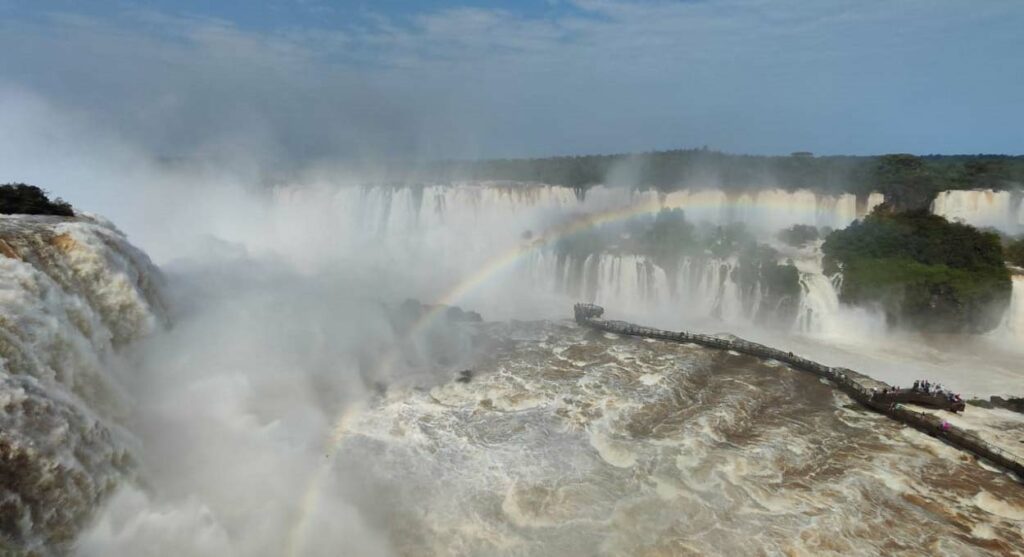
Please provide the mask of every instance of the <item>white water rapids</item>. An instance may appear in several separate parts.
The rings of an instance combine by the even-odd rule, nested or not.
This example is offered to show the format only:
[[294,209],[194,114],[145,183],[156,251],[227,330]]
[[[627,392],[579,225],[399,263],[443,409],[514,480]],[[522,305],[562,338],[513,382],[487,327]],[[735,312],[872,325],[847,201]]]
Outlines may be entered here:
[[[123,475],[132,473],[135,439],[122,428],[131,403],[123,391],[125,365],[115,350],[157,329],[166,317],[160,291],[161,276],[143,253],[130,245],[119,231],[102,221],[83,217],[74,221],[50,217],[0,217],[0,457],[0,513],[7,542],[27,550],[51,552],[68,547],[98,505],[109,496]],[[8,554],[3,541],[0,537],[0,553]]]
[[[836,278],[822,274],[818,244],[799,249],[780,245],[774,235],[792,223],[839,228],[862,216],[882,199],[772,189],[735,195],[711,190],[664,192],[595,187],[584,196],[558,186],[482,184],[412,187],[340,187],[326,184],[282,187],[244,207],[251,226],[217,225],[207,261],[172,260],[165,265],[172,295],[164,295],[162,274],[110,224],[90,218],[0,217],[1,308],[0,472],[25,479],[0,495],[5,541],[46,554],[154,554],[152,547],[172,547],[181,555],[542,554],[580,542],[595,554],[691,550],[727,554],[753,549],[856,552],[860,546],[883,550],[856,532],[857,524],[914,519],[929,508],[928,526],[952,536],[963,520],[973,529],[953,541],[927,536],[934,550],[971,553],[1013,546],[1023,501],[999,494],[1007,479],[959,459],[950,448],[883,428],[813,381],[787,374],[777,386],[772,366],[728,360],[691,348],[665,350],[589,336],[571,326],[552,322],[462,327],[451,337],[431,335],[438,323],[414,326],[410,342],[393,347],[402,328],[382,308],[407,296],[477,309],[488,319],[565,320],[574,301],[599,302],[611,316],[664,327],[734,332],[904,384],[920,377],[938,378],[969,395],[1024,393],[1017,362],[1024,328],[1024,281],[1015,276],[1012,303],[1000,329],[981,339],[896,336],[873,311],[840,305]],[[581,258],[559,256],[552,242],[530,243],[569,222],[609,223],[662,208],[681,208],[690,222],[742,223],[800,269],[799,307],[790,322],[765,322],[763,287],[740,284],[735,258],[687,254],[670,268],[613,246]],[[844,534],[830,540],[805,519],[846,499],[828,486],[837,477],[856,500],[826,527]],[[784,405],[798,391],[815,399],[768,420],[771,429],[757,434],[758,415]],[[631,522],[617,500],[647,516],[667,505],[664,522]],[[470,365],[484,376],[453,387],[450,373]],[[886,543],[905,543],[925,534],[917,527],[894,531]],[[922,482],[953,473],[965,477],[935,491]],[[434,477],[449,483],[457,497],[431,495]],[[1000,427],[1017,422],[995,409],[983,419]],[[752,546],[735,536],[750,529],[764,529]],[[878,464],[858,457],[865,448],[885,454]],[[423,516],[416,505],[426,500],[442,514]],[[354,400],[371,400],[364,413],[349,414]],[[178,318],[171,331],[160,330],[169,313]],[[886,508],[872,515],[876,496]],[[716,523],[712,537],[696,539]]]

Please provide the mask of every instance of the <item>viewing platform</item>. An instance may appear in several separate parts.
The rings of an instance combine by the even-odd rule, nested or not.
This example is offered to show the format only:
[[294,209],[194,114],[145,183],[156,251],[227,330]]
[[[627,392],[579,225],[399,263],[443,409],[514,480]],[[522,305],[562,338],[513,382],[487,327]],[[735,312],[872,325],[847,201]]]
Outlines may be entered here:
[[637,325],[623,321],[602,319],[604,308],[593,304],[578,303],[574,307],[575,320],[581,325],[617,334],[699,345],[722,350],[732,351],[767,360],[774,360],[785,363],[796,369],[814,374],[830,382],[858,403],[930,435],[944,440],[951,445],[970,452],[1014,473],[1019,481],[1024,482],[1024,458],[994,444],[965,429],[954,426],[937,414],[911,408],[906,404],[922,404],[954,412],[965,410],[963,401],[951,399],[943,393],[927,393],[912,389],[897,389],[893,386],[847,368],[827,366],[792,353],[735,337],[730,338],[679,331],[675,332]]

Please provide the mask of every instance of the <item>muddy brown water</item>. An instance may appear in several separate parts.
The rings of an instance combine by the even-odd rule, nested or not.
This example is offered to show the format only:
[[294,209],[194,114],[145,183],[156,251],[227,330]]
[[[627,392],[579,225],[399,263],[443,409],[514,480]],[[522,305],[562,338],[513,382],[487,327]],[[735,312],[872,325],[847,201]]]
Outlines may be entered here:
[[740,355],[693,346],[629,338],[583,329],[567,322],[488,324],[481,328],[492,345],[475,365],[470,383],[451,381],[429,388],[396,388],[353,420],[342,439],[337,466],[342,484],[370,522],[401,555],[808,555],[833,554],[1024,555],[1024,487],[1003,472],[985,467],[960,451],[862,408],[812,375]]

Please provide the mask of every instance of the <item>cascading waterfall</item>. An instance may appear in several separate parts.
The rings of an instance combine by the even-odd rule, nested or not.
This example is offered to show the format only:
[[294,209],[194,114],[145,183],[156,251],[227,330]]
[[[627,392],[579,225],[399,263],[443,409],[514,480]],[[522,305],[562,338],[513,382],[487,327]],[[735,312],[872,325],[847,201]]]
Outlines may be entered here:
[[691,221],[719,223],[742,222],[769,233],[796,223],[841,228],[866,214],[884,199],[878,194],[871,194],[861,204],[853,194],[826,195],[806,190],[770,189],[731,195],[718,189],[665,192],[598,186],[589,189],[581,196],[571,188],[547,185],[478,183],[446,186],[390,187],[289,186],[275,189],[274,204],[284,206],[285,210],[277,211],[277,233],[300,214],[299,222],[332,235],[339,233],[384,238],[398,244],[412,236],[418,242],[442,249],[458,246],[461,253],[467,248],[487,249],[518,240],[523,232],[543,230],[544,226],[571,215],[594,214],[613,209],[634,206],[683,209]]
[[788,191],[779,189],[766,189],[758,191],[732,195],[720,190],[683,190],[667,193],[664,202],[666,208],[678,208],[690,211],[694,220],[705,220],[716,223],[742,222],[755,224],[767,231],[773,232],[793,224],[806,224],[820,227],[841,228],[870,212],[873,208],[883,202],[884,198],[878,193],[870,194],[861,205],[854,194],[825,195],[807,190]]
[[1017,343],[1024,342],[1024,275],[1016,274],[1012,277],[1012,287],[1011,300],[1002,324],[996,331],[995,334],[1007,337]]
[[[851,194],[826,195],[811,191],[772,189],[735,193],[714,189],[694,189],[669,192],[596,186],[581,196],[572,188],[535,184],[482,183],[409,187],[367,187],[295,186],[278,189],[273,203],[285,206],[271,242],[301,238],[310,225],[324,233],[319,236],[331,239],[328,249],[337,249],[339,241],[350,243],[341,249],[366,249],[367,245],[395,260],[423,277],[423,284],[437,284],[436,291],[422,294],[428,299],[452,284],[488,265],[488,261],[554,226],[577,217],[636,207],[649,214],[659,209],[682,209],[689,221],[719,224],[742,222],[762,237],[771,238],[779,229],[795,224],[842,228],[883,201],[879,193],[860,199]],[[641,256],[627,253],[597,253],[575,257],[559,257],[546,245],[527,257],[513,278],[516,287],[527,287],[532,295],[545,293],[592,301],[628,313],[681,312],[719,318],[728,322],[752,320],[762,312],[762,287],[742,288],[735,276],[737,261],[712,257],[682,257],[678,268],[666,269]],[[802,270],[799,328],[812,331],[822,325],[812,324],[839,305],[830,281],[818,271]],[[489,308],[483,295],[469,304],[495,318],[509,317],[501,307]],[[288,222],[303,222],[303,229],[288,229]]]
[[673,291],[679,299],[680,311],[689,311],[699,315],[706,315],[733,322],[752,319],[761,309],[759,292],[755,291],[754,296],[743,299],[741,287],[733,277],[737,261],[730,259],[684,257],[678,267]]
[[838,314],[840,309],[840,303],[838,294],[841,276],[830,279],[820,272],[801,272],[801,286],[803,293],[797,315],[797,326],[800,331],[809,332],[827,332],[834,329],[836,324],[832,318]]
[[630,255],[613,256],[598,255],[587,258],[590,262],[584,279],[587,286],[583,293],[584,299],[592,300],[596,303],[602,303],[634,313],[651,310],[668,298],[670,293],[668,276],[664,270],[642,256]]
[[85,216],[72,219],[52,217],[0,216],[0,476],[11,479],[0,484],[0,553],[5,553],[4,539],[20,548],[44,552],[68,546],[99,503],[111,493],[121,477],[132,469],[132,439],[118,424],[126,414],[128,405],[117,378],[117,349],[160,327],[166,316],[160,293],[161,276],[145,255],[133,247],[111,224]]
[[966,190],[951,190],[938,193],[931,207],[933,213],[951,220],[961,221],[979,227],[992,227],[1009,234],[1016,234],[1024,232],[1024,194],[1018,191]]
[[[775,190],[732,195],[712,190],[668,193],[595,187],[583,199],[570,189],[548,186],[457,185],[414,188],[284,188],[276,191],[262,231],[250,243],[294,258],[288,263],[324,260],[323,249],[344,258],[359,251],[359,265],[377,256],[386,270],[405,265],[401,272],[450,289],[452,278],[494,290],[465,304],[495,321],[509,317],[476,302],[523,311],[524,317],[564,317],[570,301],[598,302],[617,317],[641,316],[646,323],[676,323],[689,318],[711,318],[725,323],[719,331],[771,319],[781,307],[777,293],[750,268],[748,259],[692,250],[659,258],[628,252],[629,239],[620,235],[594,251],[571,255],[550,241],[520,252],[515,250],[567,222],[640,204],[648,215],[659,207],[684,209],[688,219],[719,224],[748,221],[762,242],[771,242],[777,229],[796,223],[840,227],[880,200]],[[136,467],[134,454],[157,460],[150,452],[136,452],[138,441],[121,426],[129,408],[119,382],[122,370],[130,373],[120,349],[161,326],[166,318],[158,270],[111,225],[94,218],[0,217],[0,475],[17,479],[0,490],[0,530],[9,543],[42,553],[66,551],[91,514]],[[823,275],[818,246],[780,247],[777,260],[796,264],[800,289],[790,316],[793,329],[817,334],[848,335],[851,309],[842,307],[837,293],[841,278]],[[227,486],[214,530],[228,539],[268,516],[287,517],[289,508],[232,523],[231,516],[237,506],[233,486]],[[582,428],[602,459],[625,471],[636,461],[619,454],[620,441],[634,434],[606,438]],[[1014,277],[1013,301],[1001,331],[1020,342],[1024,328],[1024,277]],[[585,358],[595,343],[582,337],[557,348],[559,365],[577,366],[567,358]],[[108,524],[117,524],[126,539],[133,539],[136,522],[117,522],[143,502],[118,508],[119,495],[111,499]],[[502,373],[429,391],[435,393],[470,393]],[[251,454],[287,453],[296,442],[289,437],[287,443],[260,445]],[[189,525],[209,523],[199,501],[186,506]],[[657,386],[659,368],[637,376],[635,385]],[[212,428],[206,418],[182,421],[195,427],[181,437]],[[747,397],[731,383],[719,392],[740,402]],[[667,424],[649,400],[634,406],[652,409],[651,423]],[[275,407],[264,416],[276,431],[295,431],[279,425]],[[543,300],[549,314],[522,307],[529,300]],[[339,454],[372,464],[374,460],[355,450]],[[333,344],[339,335],[325,334],[310,345]],[[471,464],[444,463],[443,470],[472,470]],[[525,409],[534,399],[518,398],[508,408]],[[423,406],[431,412],[447,412],[435,399]],[[564,334],[564,323],[547,323],[541,327]],[[415,438],[435,443],[439,428]],[[721,420],[683,420],[700,428]],[[324,515],[341,524],[333,507],[324,506]],[[211,394],[212,407],[222,406],[225,398]],[[269,474],[289,467],[267,466],[259,469]],[[336,321],[339,311],[326,311],[326,322]],[[230,462],[239,469],[251,465],[242,458]],[[416,447],[405,438],[389,446]],[[787,429],[784,454],[793,456]],[[279,385],[296,383],[290,371]],[[575,405],[559,394],[554,404]],[[168,380],[179,383],[181,374],[167,373]],[[488,394],[487,405],[504,403]],[[592,383],[572,380],[575,389]],[[162,515],[164,507],[154,506],[153,516]],[[327,298],[317,291],[315,306]],[[104,539],[102,527],[91,543]],[[780,330],[789,323],[770,320]],[[535,369],[551,369],[545,359]],[[242,435],[241,448],[254,438]],[[597,397],[616,390],[599,388]],[[314,461],[323,458],[317,444]],[[148,542],[153,533],[137,534]],[[521,378],[522,369],[506,376]],[[664,461],[676,467],[676,456]],[[828,404],[824,416],[835,415]]]
[[[683,256],[671,272],[644,256],[603,253],[590,255],[581,260],[548,253],[537,253],[529,262],[524,280],[537,280],[532,284],[564,294],[567,298],[595,303],[623,315],[659,316],[671,322],[671,317],[710,317],[729,323],[752,323],[760,316],[767,318],[778,317],[767,304],[762,287],[745,288],[736,277],[738,261],[734,258]],[[833,331],[839,327],[837,314],[840,310],[837,279],[831,279],[822,274],[819,268],[800,269],[801,296],[791,325],[801,332],[821,333]]]

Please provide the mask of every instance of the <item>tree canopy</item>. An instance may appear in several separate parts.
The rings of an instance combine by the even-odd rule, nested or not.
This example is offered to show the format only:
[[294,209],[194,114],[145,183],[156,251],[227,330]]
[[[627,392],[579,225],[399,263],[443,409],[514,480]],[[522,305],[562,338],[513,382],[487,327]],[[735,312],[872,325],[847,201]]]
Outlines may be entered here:
[[880,305],[891,322],[908,325],[921,330],[984,332],[996,327],[1009,301],[1011,284],[1000,239],[996,233],[981,231],[968,225],[952,222],[923,210],[896,213],[884,207],[845,229],[830,233],[823,246],[827,273],[843,270],[841,298],[846,303]]
[[443,161],[400,170],[402,181],[415,180],[424,182],[485,181],[537,182],[574,188],[581,192],[597,184],[670,190],[691,187],[715,187],[727,190],[744,190],[768,187],[851,193],[862,195],[877,191],[885,194],[897,208],[906,209],[925,208],[939,191],[953,189],[1024,187],[1024,156],[990,155],[927,155],[894,154],[877,156],[814,156],[807,152],[796,152],[789,156],[762,156],[729,154],[702,148],[627,154],[570,156],[530,159],[502,159],[471,161]]
[[1008,239],[1004,247],[1006,261],[1018,267],[1024,267],[1024,236],[1013,239]]
[[46,192],[36,186],[20,183],[0,184],[0,213],[7,214],[51,215],[66,216],[74,216],[73,208],[58,197],[51,201]]

